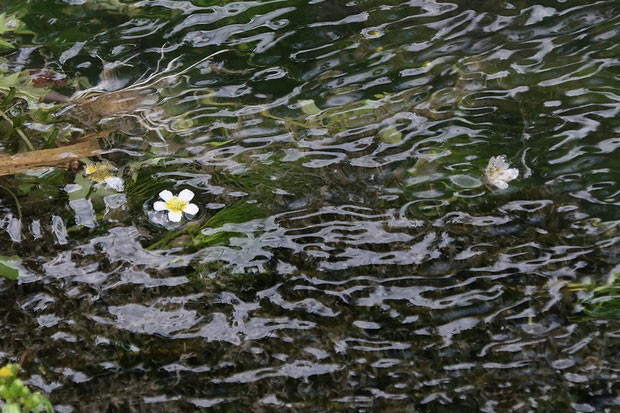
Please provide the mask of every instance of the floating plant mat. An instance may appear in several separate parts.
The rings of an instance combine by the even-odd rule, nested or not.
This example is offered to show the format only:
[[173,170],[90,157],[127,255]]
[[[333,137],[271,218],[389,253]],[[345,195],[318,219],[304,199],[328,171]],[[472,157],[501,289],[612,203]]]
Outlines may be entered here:
[[415,1],[313,2],[293,1],[233,2],[194,0],[181,2],[32,0],[4,2],[0,23],[0,267],[0,366],[12,366],[3,381],[24,380],[14,391],[40,391],[60,412],[221,411],[617,411],[620,323],[618,318],[620,137],[619,73],[620,11],[617,1],[514,2]]

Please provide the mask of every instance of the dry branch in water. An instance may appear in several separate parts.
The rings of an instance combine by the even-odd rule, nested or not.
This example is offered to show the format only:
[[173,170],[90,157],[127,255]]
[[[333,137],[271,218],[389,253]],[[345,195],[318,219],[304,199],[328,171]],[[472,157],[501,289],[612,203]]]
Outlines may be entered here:
[[110,135],[111,131],[102,131],[85,136],[76,143],[58,148],[38,150],[20,153],[13,155],[0,154],[0,176],[3,176],[26,172],[37,168],[46,167],[59,167],[68,168],[72,160],[89,157],[97,155],[102,151],[98,141],[99,138],[106,138]]

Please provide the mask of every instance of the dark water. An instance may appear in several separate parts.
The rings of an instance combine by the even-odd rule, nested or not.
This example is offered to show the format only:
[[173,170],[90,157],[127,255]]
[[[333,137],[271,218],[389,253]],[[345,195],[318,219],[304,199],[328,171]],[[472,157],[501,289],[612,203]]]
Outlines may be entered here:
[[[59,412],[279,411],[594,412],[620,411],[620,324],[617,318],[591,318],[579,313],[578,296],[567,284],[589,279],[600,284],[619,271],[620,87],[620,4],[617,0],[597,1],[337,1],[149,1],[3,1],[5,11],[18,13],[37,37],[23,37],[20,49],[5,55],[11,71],[47,67],[71,80],[80,77],[97,84],[105,65],[116,65],[113,89],[122,89],[157,71],[170,75],[170,82],[151,84],[157,105],[139,114],[149,126],[117,133],[103,157],[116,166],[125,182],[125,192],[76,203],[70,194],[75,173],[60,171],[5,178],[3,185],[35,185],[39,195],[20,195],[22,219],[11,196],[1,193],[1,254],[22,257],[20,281],[0,280],[0,361],[23,359],[26,382],[45,391]],[[194,219],[175,226],[155,217],[153,203],[162,189],[192,189],[201,212]],[[504,155],[520,174],[505,191],[483,184],[484,167],[496,155]]]

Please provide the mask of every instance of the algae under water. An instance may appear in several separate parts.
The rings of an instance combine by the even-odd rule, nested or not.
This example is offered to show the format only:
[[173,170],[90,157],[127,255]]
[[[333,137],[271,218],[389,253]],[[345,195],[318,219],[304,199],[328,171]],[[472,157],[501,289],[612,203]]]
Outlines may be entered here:
[[[72,145],[76,134],[110,134],[96,155],[81,161],[105,174],[95,183],[80,164],[0,177],[0,360],[0,364],[22,361],[21,379],[47,396],[57,412],[285,411],[404,411],[455,412],[546,411],[611,412],[620,410],[620,323],[618,319],[620,132],[620,2],[613,0],[463,1],[459,0],[263,1],[215,1],[34,0],[2,2],[0,25],[1,150],[10,154]],[[152,208],[163,191],[191,190],[200,212],[175,224]],[[96,86],[109,106],[87,121],[78,102],[39,102],[49,91],[65,96]],[[502,190],[483,181],[489,159],[502,155],[520,173]],[[139,90],[139,103],[118,102],[117,97]]]

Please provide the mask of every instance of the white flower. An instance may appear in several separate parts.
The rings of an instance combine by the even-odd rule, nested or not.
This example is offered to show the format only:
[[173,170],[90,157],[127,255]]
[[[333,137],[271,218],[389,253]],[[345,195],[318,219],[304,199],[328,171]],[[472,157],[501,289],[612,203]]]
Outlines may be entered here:
[[101,162],[99,163],[94,163],[86,165],[84,171],[85,175],[98,184],[105,184],[107,188],[112,189],[118,192],[123,192],[124,188],[124,184],[122,178],[116,177],[110,173],[116,169],[112,165]]
[[112,189],[118,192],[123,192],[124,190],[124,183],[122,179],[118,177],[111,177],[106,179],[105,178],[104,182],[107,188]]
[[194,193],[187,189],[185,189],[180,192],[178,196],[174,196],[171,191],[165,190],[160,192],[159,196],[164,201],[156,201],[154,204],[155,211],[162,211],[167,210],[169,220],[173,222],[180,222],[184,212],[185,214],[192,215],[197,214],[199,210],[198,206],[188,202],[193,199]]
[[505,155],[497,156],[491,158],[485,170],[485,176],[487,181],[491,184],[501,189],[505,189],[508,188],[508,182],[518,177],[519,173],[519,170],[515,168],[509,168],[509,163],[505,159]]

